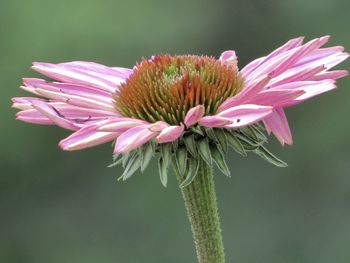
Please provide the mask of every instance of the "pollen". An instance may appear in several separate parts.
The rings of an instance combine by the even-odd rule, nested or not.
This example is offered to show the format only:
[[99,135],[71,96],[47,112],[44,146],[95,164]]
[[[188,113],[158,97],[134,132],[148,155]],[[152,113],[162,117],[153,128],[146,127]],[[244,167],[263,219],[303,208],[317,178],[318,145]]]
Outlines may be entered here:
[[190,55],[180,56],[161,55],[155,56],[148,60],[143,59],[141,63],[135,66],[133,74],[120,87],[114,96],[116,110],[124,116],[145,120],[150,122],[163,121],[173,125],[182,123],[186,114],[193,106],[202,105],[205,107],[206,115],[214,115],[221,103],[227,99],[237,94],[240,90],[243,82],[237,71],[237,68],[219,61],[212,57]]

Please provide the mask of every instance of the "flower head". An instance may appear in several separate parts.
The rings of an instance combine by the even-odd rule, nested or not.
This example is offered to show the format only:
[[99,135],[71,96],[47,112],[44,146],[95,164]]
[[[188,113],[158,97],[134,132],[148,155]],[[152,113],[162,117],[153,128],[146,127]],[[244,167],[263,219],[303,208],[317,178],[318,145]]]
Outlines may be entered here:
[[[345,70],[329,70],[350,56],[340,46],[321,48],[330,38],[326,36],[303,43],[303,38],[292,39],[268,55],[252,61],[239,71],[235,51],[224,51],[218,60],[212,57],[188,55],[182,56],[161,55],[143,60],[132,69],[105,66],[90,62],[74,62],[55,64],[34,62],[32,68],[53,80],[49,81],[35,78],[24,78],[22,88],[38,97],[18,97],[13,99],[13,107],[18,108],[17,119],[30,123],[56,125],[75,132],[58,144],[65,150],[78,150],[115,140],[114,152],[117,163],[122,162],[125,168],[122,178],[126,179],[138,169],[144,170],[154,153],[161,153],[159,164],[162,182],[166,184],[166,171],[171,160],[175,159],[176,169],[183,174],[190,169],[196,176],[196,159],[200,157],[209,164],[214,160],[222,172],[229,174],[224,158],[228,144],[244,156],[249,151],[253,151],[274,164],[281,166],[286,165],[267,151],[263,144],[267,140],[263,132],[273,133],[282,144],[292,144],[292,138],[284,108],[300,103],[312,97],[335,88],[335,80],[348,74]],[[265,129],[259,124],[260,120],[264,123]]]

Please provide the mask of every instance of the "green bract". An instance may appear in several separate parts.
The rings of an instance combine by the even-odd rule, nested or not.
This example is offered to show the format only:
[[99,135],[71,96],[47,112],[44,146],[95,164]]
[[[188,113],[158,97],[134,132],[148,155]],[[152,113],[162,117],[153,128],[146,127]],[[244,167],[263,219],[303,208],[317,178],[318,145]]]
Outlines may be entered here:
[[225,176],[230,176],[230,172],[227,164],[225,160],[225,155],[227,154],[229,147],[246,158],[248,152],[252,152],[258,155],[265,160],[279,167],[287,167],[286,163],[279,159],[266,149],[263,145],[268,142],[265,134],[265,130],[259,123],[239,129],[231,129],[202,127],[198,125],[190,128],[185,132],[181,138],[171,143],[158,144],[153,140],[144,145],[136,150],[123,154],[113,155],[113,162],[109,167],[122,164],[125,172],[118,178],[124,181],[128,179],[139,169],[144,172],[153,156],[157,156],[161,183],[166,187],[169,168],[172,165],[184,179],[180,187],[185,187],[191,183],[198,173],[200,161],[201,159],[208,165],[213,166],[214,163]]

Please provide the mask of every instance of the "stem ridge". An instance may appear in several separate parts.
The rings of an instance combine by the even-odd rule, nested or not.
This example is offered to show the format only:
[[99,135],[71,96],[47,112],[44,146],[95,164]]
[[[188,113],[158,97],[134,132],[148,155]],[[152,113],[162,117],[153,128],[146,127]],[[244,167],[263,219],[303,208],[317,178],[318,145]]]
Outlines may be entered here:
[[[198,261],[200,263],[224,263],[225,261],[224,249],[222,239],[216,196],[213,174],[213,168],[205,163],[203,160],[200,160],[200,166],[196,178],[187,186],[181,188],[182,194],[190,223],[196,249]],[[180,185],[187,175],[183,177],[175,170],[176,175]]]

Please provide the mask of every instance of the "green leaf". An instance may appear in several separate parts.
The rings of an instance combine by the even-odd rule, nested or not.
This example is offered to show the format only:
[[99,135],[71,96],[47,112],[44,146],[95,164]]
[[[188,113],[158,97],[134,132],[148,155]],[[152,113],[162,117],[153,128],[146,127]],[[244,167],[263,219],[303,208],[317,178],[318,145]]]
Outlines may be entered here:
[[204,134],[201,128],[199,127],[201,126],[193,126],[195,127],[191,127],[191,131],[193,131],[193,132],[198,134],[202,136],[204,136]]
[[212,165],[212,158],[210,149],[209,145],[208,140],[209,139],[205,138],[197,141],[198,151],[203,160],[209,165]]
[[128,163],[129,159],[130,159],[135,155],[137,151],[133,151],[126,153],[122,154],[122,165],[124,169],[125,169]]
[[153,147],[151,143],[147,143],[146,145],[142,147],[141,152],[141,172],[144,172],[145,168],[146,169],[150,162],[154,154],[154,152]]
[[257,136],[259,141],[263,142],[267,142],[268,140],[268,139],[265,134],[264,131],[257,126],[255,125],[250,126],[252,127],[252,128],[255,132]]
[[234,134],[228,131],[226,131],[226,136],[228,143],[236,152],[245,157],[247,156],[246,152],[245,152],[244,148],[241,143],[236,137]]
[[179,172],[182,177],[184,175],[186,171],[187,159],[187,151],[185,147],[184,146],[180,146],[182,147],[179,147],[175,154],[176,162],[178,169]]
[[118,165],[122,162],[122,158],[120,158],[120,159],[115,161],[107,166],[109,168],[110,168],[114,167]]
[[247,127],[240,128],[241,132],[251,139],[255,141],[259,140],[258,139],[258,138],[255,132],[250,126],[245,126]]
[[214,160],[217,166],[222,173],[229,177],[230,177],[231,174],[229,169],[225,161],[224,154],[217,148],[221,146],[219,145],[213,145],[211,148],[211,153]]
[[187,149],[193,157],[197,157],[197,153],[194,137],[195,136],[191,135],[189,136],[183,137],[183,140]]
[[245,135],[244,134],[236,133],[235,135],[239,140],[243,147],[246,151],[253,151],[259,148],[260,144],[258,142],[254,141]]
[[165,163],[163,159],[161,158],[159,158],[159,160],[158,164],[160,180],[163,186],[166,187],[167,185],[167,176],[168,168]]
[[286,163],[275,156],[264,147],[262,146],[261,146],[253,152],[255,152],[257,154],[262,158],[267,161],[273,164],[278,167],[286,167],[288,166],[287,163]]
[[176,140],[172,142],[173,148],[173,152],[176,152],[179,146],[178,143],[179,145],[179,140]]
[[253,125],[253,126],[258,129],[262,132],[264,132],[262,133],[266,132],[266,130],[263,124],[259,122],[258,122]]
[[228,143],[225,133],[223,129],[214,129],[214,130],[216,137],[217,138],[220,145],[224,152],[225,153],[227,153],[228,149]]
[[113,160],[112,163],[107,166],[109,168],[119,165],[122,161],[122,159],[120,154],[113,154],[112,159]]
[[185,179],[180,185],[181,188],[185,187],[192,183],[195,178],[196,177],[198,173],[199,167],[200,162],[196,159],[193,158],[189,159],[188,160],[188,169],[186,174],[186,178]]
[[124,180],[122,181],[124,181],[131,177],[137,170],[140,166],[141,162],[140,156],[138,154],[134,154],[130,159],[122,175],[118,180],[121,178]]
[[112,158],[114,163],[116,161],[117,161],[120,156],[121,158],[121,154],[113,154]]
[[213,128],[209,127],[205,127],[205,130],[206,134],[210,140],[211,138],[211,140],[216,143],[218,142],[218,138],[216,136]]
[[163,159],[166,166],[169,166],[169,164],[171,160],[172,154],[172,144],[170,143],[167,143],[159,145],[161,146],[161,153],[162,159]]

